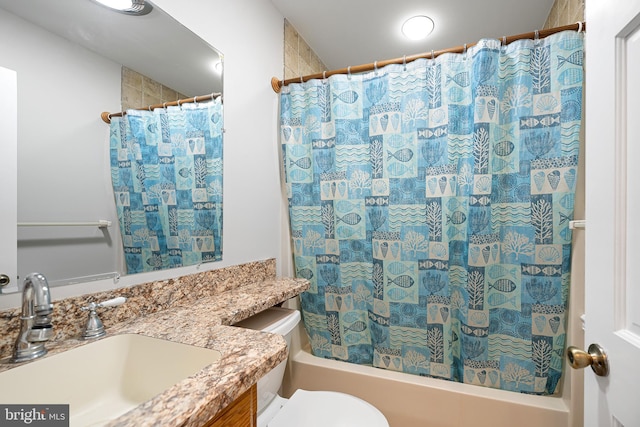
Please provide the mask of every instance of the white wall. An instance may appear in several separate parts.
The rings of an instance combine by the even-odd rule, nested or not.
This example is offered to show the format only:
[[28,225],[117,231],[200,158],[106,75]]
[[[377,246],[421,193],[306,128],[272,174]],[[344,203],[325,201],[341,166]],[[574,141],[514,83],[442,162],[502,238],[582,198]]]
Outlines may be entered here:
[[[50,222],[89,221],[101,219],[117,221],[112,192],[109,186],[109,161],[107,143],[108,127],[100,120],[99,113],[110,108],[118,109],[120,102],[120,65],[93,53],[10,14],[0,10],[0,39],[12,41],[3,45],[0,64],[17,72],[18,113],[17,186],[17,222]],[[43,272],[50,281],[116,271],[116,252],[113,241],[117,234],[117,224],[106,235],[96,227],[76,227],[18,228],[18,274],[22,277],[33,271]],[[6,198],[6,203],[15,206],[16,196]],[[17,284],[15,276],[12,283]]]
[[[52,288],[54,299],[163,279],[269,258],[280,258],[282,230],[277,138],[277,96],[270,87],[271,76],[281,76],[283,71],[283,17],[270,3],[262,0],[235,0],[231,2],[216,2],[208,0],[158,0],[154,3],[224,54],[225,69],[224,82],[225,135],[224,140],[224,182],[223,261],[214,263],[165,271],[122,277],[119,281],[109,280]],[[21,71],[17,69],[19,108],[21,113],[23,90],[34,101],[50,103],[45,112],[41,112],[27,125],[19,115],[18,145],[20,151],[21,128],[35,132],[29,139],[41,142],[41,147],[36,149],[46,161],[46,152],[55,148],[47,145],[46,120],[66,120],[70,118],[63,104],[64,98],[73,98],[74,112],[84,116],[89,104],[93,98],[89,93],[57,93],[54,87],[20,88]],[[97,129],[99,134],[81,143],[107,146],[109,128],[92,112],[85,125]],[[114,111],[118,109],[120,93],[118,72],[117,78],[106,76],[104,85],[114,98],[112,105],[99,105],[97,111]],[[20,40],[28,44],[17,49],[22,64],[27,63],[38,47],[38,41]],[[15,294],[0,297],[0,309],[19,306],[19,296]],[[8,22],[0,22],[0,38],[4,40],[17,40]],[[99,186],[110,186],[108,169],[101,176]],[[0,66],[15,69],[25,65],[7,64],[0,54]],[[54,57],[46,59],[53,64],[63,63],[69,58]],[[47,72],[52,66],[41,66],[28,72]],[[27,179],[34,174],[25,174],[21,166],[19,180]],[[83,171],[76,179],[87,181],[89,172]],[[39,203],[37,208],[46,214],[46,203]],[[118,65],[104,63],[105,69]]]

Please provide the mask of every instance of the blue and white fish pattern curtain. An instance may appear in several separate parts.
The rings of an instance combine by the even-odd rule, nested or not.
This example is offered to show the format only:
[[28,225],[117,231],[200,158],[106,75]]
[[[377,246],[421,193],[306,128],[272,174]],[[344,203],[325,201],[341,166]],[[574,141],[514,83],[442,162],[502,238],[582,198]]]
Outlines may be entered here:
[[392,65],[362,75],[339,75],[285,87],[281,96],[281,134],[296,274],[311,281],[311,289],[301,295],[304,322],[315,355],[415,374],[532,394],[554,394],[561,376],[570,275],[571,231],[579,150],[583,84],[583,35],[576,32],[562,32],[541,40],[522,40],[503,47],[498,40],[485,39],[463,54],[446,54],[432,60],[420,60],[404,65]]
[[219,98],[211,102],[156,109],[152,111],[129,110],[125,116],[112,118],[110,130],[110,156],[112,181],[123,242],[127,273],[133,273],[191,265],[222,259],[222,231],[223,187],[222,104]]

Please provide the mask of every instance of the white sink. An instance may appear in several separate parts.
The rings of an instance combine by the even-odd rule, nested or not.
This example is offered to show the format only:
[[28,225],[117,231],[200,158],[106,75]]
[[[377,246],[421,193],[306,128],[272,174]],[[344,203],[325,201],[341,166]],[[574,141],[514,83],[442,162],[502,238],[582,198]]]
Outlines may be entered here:
[[70,404],[70,426],[97,426],[105,424],[159,394],[184,379],[196,373],[208,365],[220,359],[221,353],[217,351],[134,334],[124,334],[109,337],[0,373],[0,402],[4,404]]

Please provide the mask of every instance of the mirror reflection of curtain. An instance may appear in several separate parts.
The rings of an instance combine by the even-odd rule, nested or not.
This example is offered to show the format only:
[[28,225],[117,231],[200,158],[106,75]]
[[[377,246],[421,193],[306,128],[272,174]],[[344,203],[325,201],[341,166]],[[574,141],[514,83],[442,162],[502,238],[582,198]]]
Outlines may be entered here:
[[550,394],[556,392],[562,372],[570,270],[571,230],[581,122],[583,82],[583,34],[565,31],[541,40],[522,40],[503,47],[498,40],[482,40],[465,54],[451,54],[403,65],[390,65],[374,72],[348,76],[340,75],[285,87],[281,97],[281,127],[296,274],[311,281],[311,289],[301,295],[303,318],[315,355],[404,372],[525,393]]
[[112,118],[110,129],[110,150],[112,182],[121,231],[128,274],[197,264],[222,259],[222,173],[223,169],[222,104],[219,98],[211,102],[196,104],[185,104],[180,107],[159,108],[153,111],[129,110],[125,116]]

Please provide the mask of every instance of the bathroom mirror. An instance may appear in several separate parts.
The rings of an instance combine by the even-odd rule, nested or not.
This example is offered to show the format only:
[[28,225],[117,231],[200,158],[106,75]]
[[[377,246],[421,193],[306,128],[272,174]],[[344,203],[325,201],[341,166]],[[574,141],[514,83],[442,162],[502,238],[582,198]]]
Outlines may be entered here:
[[[0,66],[16,71],[18,91],[18,224],[18,276],[23,277],[34,270],[44,273],[52,286],[116,277],[124,272],[122,247],[111,185],[108,147],[109,127],[99,116],[104,111],[121,112],[121,100],[135,109],[153,104],[159,91],[181,98],[222,93],[222,54],[155,5],[149,15],[131,16],[111,10],[91,0],[0,0],[0,35],[4,43],[0,51]],[[126,85],[140,87],[139,93],[121,95],[121,89]],[[83,223],[96,223],[102,220],[111,225],[106,227],[76,225]],[[12,285],[1,291],[14,290]],[[77,224],[71,226],[52,223]]]

